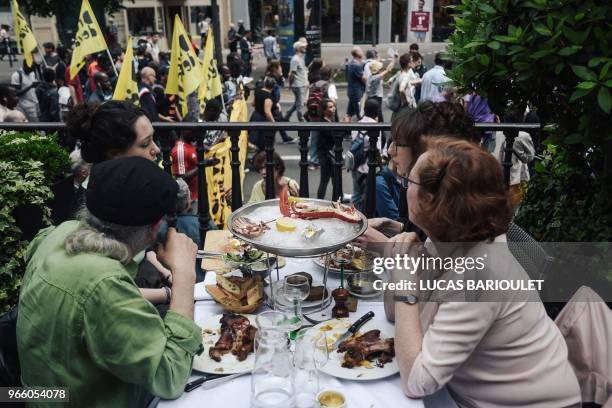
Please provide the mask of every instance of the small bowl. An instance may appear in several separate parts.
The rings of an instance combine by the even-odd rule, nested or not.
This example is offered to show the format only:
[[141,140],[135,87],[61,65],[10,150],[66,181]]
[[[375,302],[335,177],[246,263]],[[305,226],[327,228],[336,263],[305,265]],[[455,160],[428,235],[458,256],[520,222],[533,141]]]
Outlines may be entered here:
[[347,278],[347,286],[349,293],[357,297],[367,298],[372,297],[379,295],[381,291],[374,288],[374,282],[381,280],[381,277],[377,275],[370,272],[362,272],[358,273],[350,274]]
[[319,408],[347,408],[347,402],[346,398],[342,392],[335,390],[325,390],[320,392],[317,396],[316,400]]

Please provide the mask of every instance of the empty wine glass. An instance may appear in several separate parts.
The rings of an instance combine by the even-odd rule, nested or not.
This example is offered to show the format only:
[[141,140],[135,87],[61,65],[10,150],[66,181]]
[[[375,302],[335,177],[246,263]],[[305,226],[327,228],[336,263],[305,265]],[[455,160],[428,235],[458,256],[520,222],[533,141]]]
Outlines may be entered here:
[[[291,317],[292,329],[297,330],[302,324],[302,319],[303,321],[301,302],[307,298],[310,292],[310,287],[307,277],[300,275],[293,275],[285,277],[285,278],[282,286],[277,293],[279,297],[275,303],[275,309],[290,313]],[[295,333],[292,332],[291,338],[295,338]]]

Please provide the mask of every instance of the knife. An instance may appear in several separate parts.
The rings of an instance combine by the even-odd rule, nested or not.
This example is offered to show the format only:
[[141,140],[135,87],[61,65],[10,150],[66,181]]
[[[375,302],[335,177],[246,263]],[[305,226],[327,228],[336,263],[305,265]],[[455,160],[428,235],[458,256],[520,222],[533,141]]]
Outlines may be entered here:
[[372,319],[375,315],[373,311],[370,311],[364,315],[357,320],[336,342],[335,341],[331,348],[335,349],[344,341],[355,334],[365,323]]
[[247,373],[238,373],[229,375],[227,374],[207,374],[189,383],[185,387],[185,392],[189,392],[201,386],[205,389],[209,389]]

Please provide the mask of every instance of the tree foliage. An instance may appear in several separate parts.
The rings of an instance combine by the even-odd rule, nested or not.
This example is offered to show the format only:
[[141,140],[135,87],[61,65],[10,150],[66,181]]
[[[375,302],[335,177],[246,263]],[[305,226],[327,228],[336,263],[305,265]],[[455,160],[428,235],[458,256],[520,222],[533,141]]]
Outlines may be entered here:
[[454,63],[451,75],[459,84],[488,96],[492,104],[499,110],[509,101],[520,106],[528,104],[535,109],[544,123],[556,125],[554,131],[549,134],[551,143],[573,145],[573,150],[585,151],[590,148],[601,148],[610,134],[607,123],[612,105],[612,8],[607,0],[464,0],[454,8],[457,13],[455,17],[456,31],[451,37],[450,55]]

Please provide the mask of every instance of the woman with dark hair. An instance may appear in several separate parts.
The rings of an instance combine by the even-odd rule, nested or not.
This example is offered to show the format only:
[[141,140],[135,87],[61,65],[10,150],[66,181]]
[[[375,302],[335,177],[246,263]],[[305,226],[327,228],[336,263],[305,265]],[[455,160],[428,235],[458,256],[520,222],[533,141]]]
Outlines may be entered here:
[[[130,102],[124,101],[110,101],[100,104],[84,104],[78,105],[70,111],[67,120],[67,129],[73,137],[80,141],[80,149],[82,158],[86,162],[94,164],[121,157],[139,156],[154,162],[161,151],[154,141],[154,130],[150,121],[144,112]],[[142,262],[136,281],[144,297],[154,304],[162,304],[169,299],[168,292],[161,286],[162,282],[171,281],[171,275],[166,269],[161,267],[152,253],[147,254],[147,260],[156,267]],[[85,183],[81,184],[86,187]]]
[[[279,60],[275,59],[271,59],[266,69],[265,77],[272,77],[277,81],[273,91],[273,102],[272,111],[275,121],[280,122],[286,122],[286,121],[282,113],[282,109],[280,104],[281,90],[283,86],[285,78],[284,79],[282,67]],[[283,143],[288,144],[296,143],[296,139],[289,136],[285,130],[279,130]]]
[[[270,122],[274,123],[275,119],[273,114],[274,98],[273,92],[276,85],[276,80],[272,77],[269,76],[264,78],[263,83],[263,87],[255,90],[254,97],[252,104],[254,110],[251,115],[250,122]],[[250,142],[256,145],[259,150],[265,149],[266,137],[273,137],[275,131],[251,131],[249,135]]]
[[321,75],[320,73],[321,69],[324,65],[324,61],[320,58],[314,58],[310,63],[308,67],[308,81],[311,85],[320,80],[321,80]]
[[[299,184],[293,179],[284,176],[285,168],[285,164],[279,154],[275,152],[273,156],[274,166],[274,177],[276,198],[278,197],[282,189],[288,185],[289,195],[296,197],[299,196]],[[254,184],[250,197],[249,203],[263,201],[265,200],[265,183],[267,171],[266,162],[266,151],[260,151],[253,157],[253,167],[259,171],[262,177],[263,178]]]
[[[320,181],[317,192],[317,199],[324,199],[329,182],[333,174],[333,158],[334,138],[334,132],[330,130],[323,130],[318,132],[318,136],[316,140],[317,146],[317,156],[319,160],[320,168]],[[332,123],[336,121],[336,103],[330,99],[326,98],[321,101],[319,118],[320,116],[322,121]],[[332,197],[333,201],[339,197]]]
[[[507,282],[528,283],[528,275],[509,251],[505,234],[513,216],[500,165],[492,155],[476,144],[449,138],[441,138],[431,143],[427,151],[420,155],[408,176],[403,176],[403,183],[408,185],[409,219],[430,237],[422,246],[414,233],[405,233],[393,238],[388,256],[418,256],[425,261],[414,272],[391,270],[391,282],[403,282],[412,289],[385,293],[385,307],[388,318],[395,321],[395,349],[404,391],[409,398],[424,398],[446,387],[458,406],[580,407],[581,398],[579,384],[568,358],[567,346],[561,332],[548,316],[536,290],[469,289],[470,281],[491,284]],[[438,259],[444,259],[444,267],[434,267]]]
[[81,155],[86,162],[94,164],[117,157],[132,156],[139,156],[154,161],[160,153],[160,149],[153,140],[154,130],[149,119],[143,111],[128,101],[109,101],[102,104],[84,104],[78,105],[69,112],[66,122],[69,133],[76,139],[80,141]]

